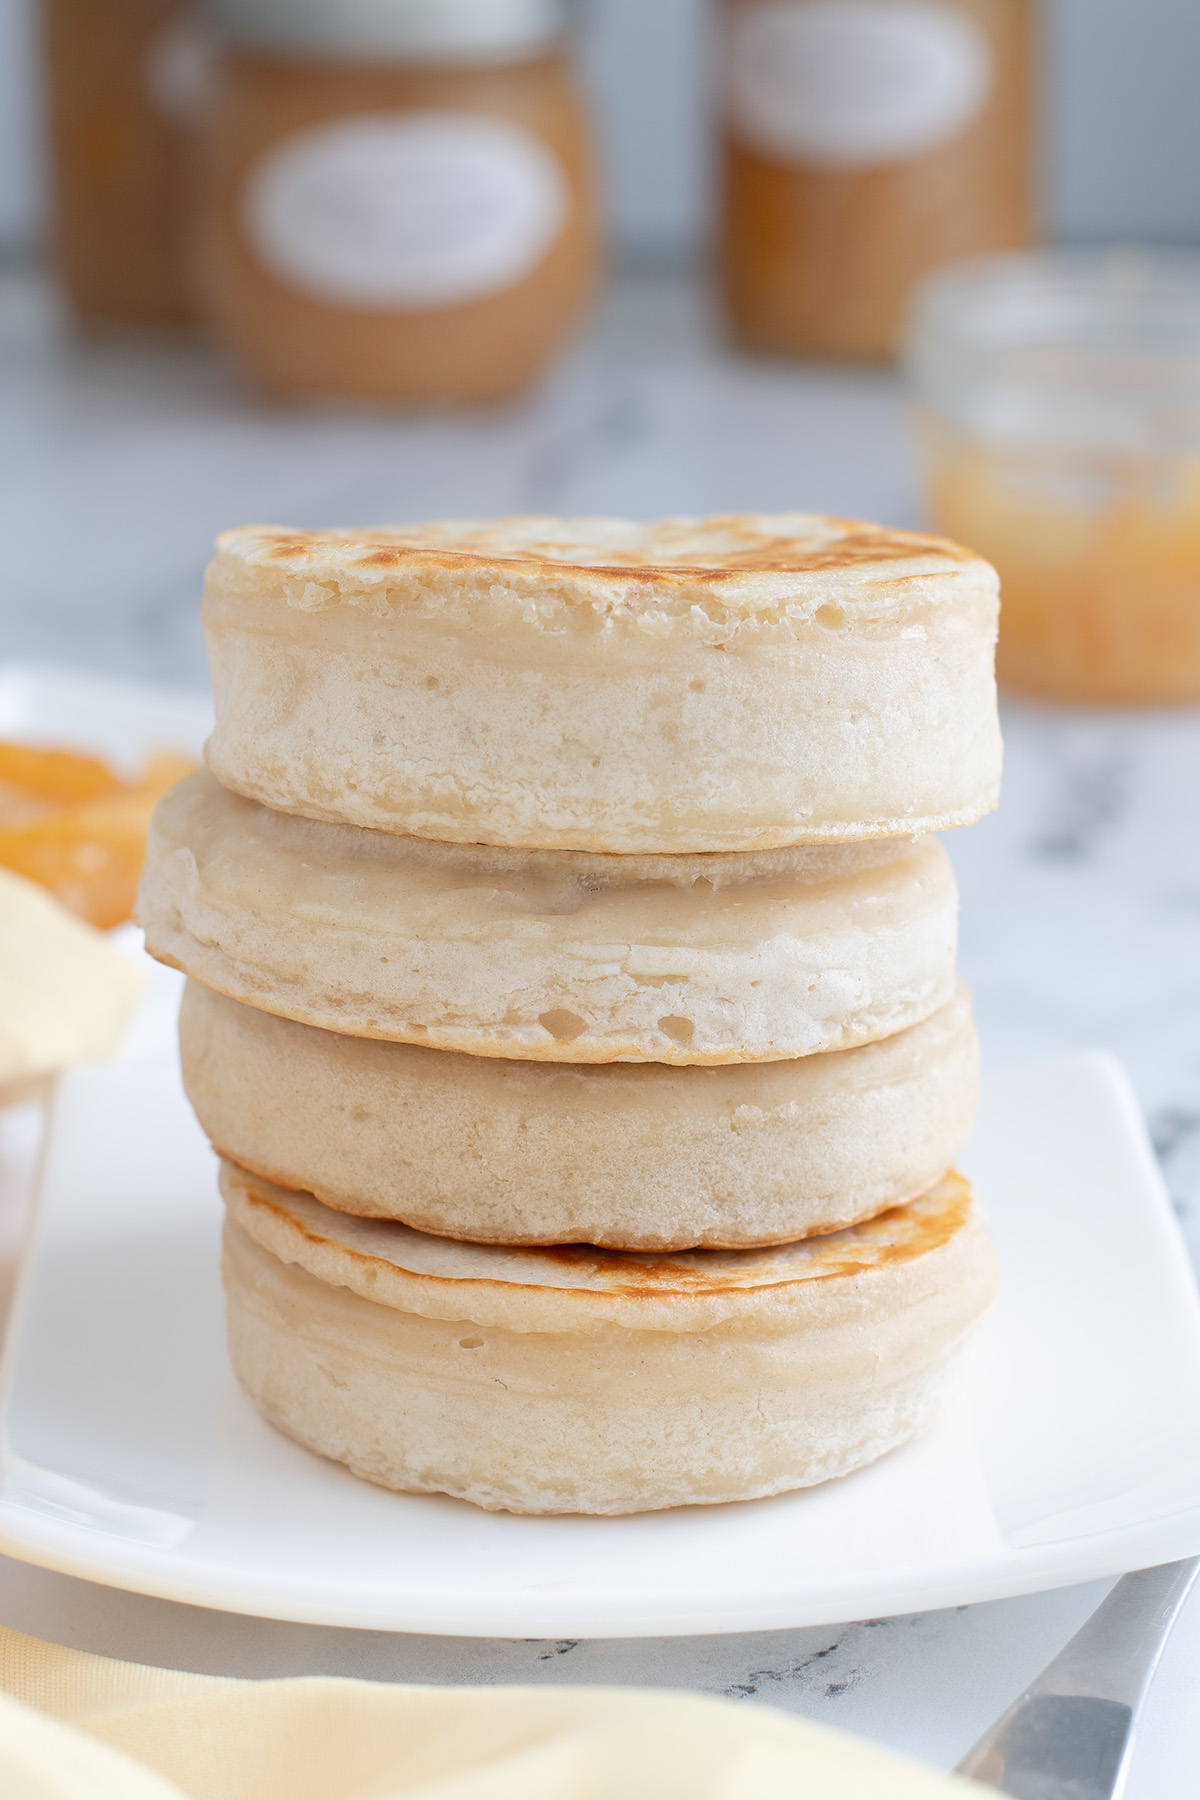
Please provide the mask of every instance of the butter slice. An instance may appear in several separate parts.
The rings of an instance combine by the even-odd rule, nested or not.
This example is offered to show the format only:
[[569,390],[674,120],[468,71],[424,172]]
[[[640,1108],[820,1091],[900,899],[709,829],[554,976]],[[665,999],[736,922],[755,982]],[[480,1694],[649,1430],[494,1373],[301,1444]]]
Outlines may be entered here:
[[0,867],[0,1087],[38,1079],[79,1060],[104,1058],[114,1054],[145,984],[144,973],[110,949],[101,933],[72,915],[41,887]]

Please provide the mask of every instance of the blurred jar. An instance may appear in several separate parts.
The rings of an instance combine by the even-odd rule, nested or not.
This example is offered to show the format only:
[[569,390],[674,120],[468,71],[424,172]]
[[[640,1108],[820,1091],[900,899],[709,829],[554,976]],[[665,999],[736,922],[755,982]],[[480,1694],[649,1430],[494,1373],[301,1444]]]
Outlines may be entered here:
[[1174,703],[1200,700],[1200,255],[1130,251],[1063,251],[985,261],[935,276],[916,301],[907,363],[928,463],[931,508],[936,527],[992,559],[1000,571],[1003,600],[997,668],[1002,682],[1035,695],[1097,703]]
[[42,0],[52,165],[55,257],[72,306],[84,321],[177,326],[195,318],[187,254],[193,126],[204,101],[209,67],[208,40],[188,0]]
[[399,403],[466,403],[498,400],[523,388],[553,355],[575,324],[595,284],[597,259],[594,197],[585,116],[563,39],[562,7],[553,0],[214,0],[224,38],[205,160],[200,252],[207,301],[215,322],[260,386],[284,397],[317,394]]
[[723,208],[718,260],[725,302],[736,336],[751,349],[837,358],[878,359],[896,351],[910,290],[930,270],[975,254],[1022,247],[1034,241],[1035,0],[722,0]]

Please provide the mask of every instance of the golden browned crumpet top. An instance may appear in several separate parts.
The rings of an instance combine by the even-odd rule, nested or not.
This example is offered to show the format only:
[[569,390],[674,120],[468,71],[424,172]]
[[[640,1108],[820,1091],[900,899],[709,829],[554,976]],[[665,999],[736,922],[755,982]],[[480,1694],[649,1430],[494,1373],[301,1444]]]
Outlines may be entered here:
[[946,540],[798,512],[635,523],[618,519],[447,521],[390,530],[300,532],[265,525],[225,533],[208,575],[205,609],[218,719],[208,761],[225,785],[284,810],[395,832],[516,847],[691,853],[902,835],[968,822],[995,804],[1000,762],[992,666],[998,581],[986,561]]
[[225,1161],[220,1184],[232,1219],[282,1261],[298,1264],[318,1279],[350,1290],[382,1306],[431,1318],[462,1319],[520,1331],[590,1331],[609,1324],[635,1329],[689,1332],[737,1325],[766,1330],[824,1325],[843,1312],[848,1321],[902,1304],[952,1288],[960,1254],[973,1269],[985,1225],[971,1185],[953,1171],[914,1201],[836,1233],[762,1249],[671,1252],[659,1255],[604,1250],[584,1245],[527,1248],[483,1245],[423,1234],[395,1221],[363,1219],[328,1209],[311,1194],[281,1188]]
[[[940,537],[819,514],[793,513],[670,518],[644,523],[609,517],[556,518],[536,515],[487,520],[442,520],[406,527],[296,531],[274,526],[253,526],[227,531],[218,539],[218,558],[237,560],[269,580],[271,573],[333,583],[346,601],[356,588],[393,591],[394,577],[443,570],[459,573],[516,564],[555,597],[637,610],[676,597],[690,606],[700,594],[750,615],[771,598],[799,604],[838,585],[879,590],[914,579],[973,573],[987,578],[989,565],[975,553]],[[571,571],[587,577],[571,584]]]

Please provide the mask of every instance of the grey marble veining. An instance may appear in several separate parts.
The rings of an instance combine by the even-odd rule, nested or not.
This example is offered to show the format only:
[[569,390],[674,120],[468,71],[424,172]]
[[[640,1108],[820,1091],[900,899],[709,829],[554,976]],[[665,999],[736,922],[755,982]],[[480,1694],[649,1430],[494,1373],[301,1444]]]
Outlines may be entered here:
[[[791,367],[725,353],[696,288],[666,279],[628,283],[609,300],[586,340],[529,400],[484,414],[414,418],[258,407],[214,354],[199,345],[72,344],[36,278],[0,278],[0,528],[5,546],[0,655],[43,658],[200,685],[206,679],[196,608],[202,568],[216,530],[257,519],[308,526],[520,511],[664,513],[809,508],[909,524],[920,522],[919,482],[897,389],[886,375]],[[1089,1045],[1115,1050],[1133,1074],[1193,1253],[1200,1261],[1200,712],[1100,714],[1013,703],[1006,708],[1007,772],[1002,809],[950,841],[963,893],[961,968],[975,989],[986,1058],[994,1068]],[[287,1625],[176,1606],[0,1560],[0,1621],[103,1653],[216,1673],[268,1676],[318,1671],[417,1681],[640,1683],[691,1687],[841,1725],[948,1767],[1064,1642],[1104,1593],[1105,1584],[946,1612],[821,1629],[697,1639],[550,1643],[443,1639]],[[1200,1604],[1192,1603],[1153,1689],[1128,1791],[1130,1800],[1171,1800],[1194,1791],[1191,1723],[1200,1657]],[[0,1187],[17,1185],[22,1148],[0,1135]]]
[[996,1067],[1076,1048],[1103,1046],[1120,1056],[1134,1079],[1194,1258],[1200,1266],[1200,785],[1200,711],[1133,714],[1073,712],[1010,703],[1005,709],[1006,767],[1003,805],[993,817],[949,840],[962,890],[960,967],[975,990],[986,1061]]
[[714,355],[712,329],[701,297],[681,283],[642,281],[616,293],[581,346],[525,401],[481,413],[402,418],[379,414],[264,408],[240,389],[230,371],[204,347],[185,344],[72,343],[35,279],[12,276],[0,285],[0,524],[8,550],[0,623],[6,655],[46,656],[200,685],[206,678],[196,612],[201,573],[217,531],[235,522],[270,521],[305,527],[533,511],[654,514],[805,507],[899,520],[914,515],[918,500],[892,384],[874,375],[834,375]]
[[1036,1598],[824,1628],[697,1638],[587,1641],[472,1640],[316,1628],[232,1617],[104,1589],[0,1560],[0,1620],[14,1627],[90,1650],[202,1672],[265,1677],[326,1673],[405,1682],[678,1686],[749,1703],[764,1703],[869,1737],[943,1766],[953,1766],[1003,1707],[1044,1665],[1102,1598],[1108,1584],[1093,1583]]

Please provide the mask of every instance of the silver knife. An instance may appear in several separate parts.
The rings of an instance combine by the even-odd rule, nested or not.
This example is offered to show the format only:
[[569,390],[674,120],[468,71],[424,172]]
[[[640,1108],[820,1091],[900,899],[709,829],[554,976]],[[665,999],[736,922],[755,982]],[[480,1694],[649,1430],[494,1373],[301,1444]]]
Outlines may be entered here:
[[957,1767],[957,1773],[1018,1800],[1118,1800],[1124,1788],[1135,1720],[1170,1632],[1200,1566],[1200,1557],[1125,1575],[1062,1651],[994,1724]]

